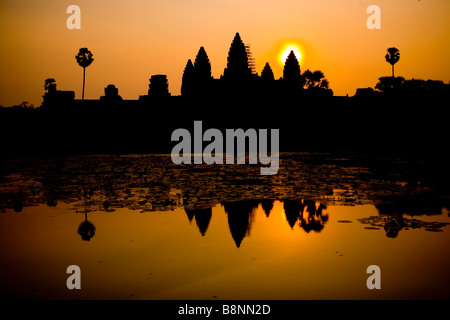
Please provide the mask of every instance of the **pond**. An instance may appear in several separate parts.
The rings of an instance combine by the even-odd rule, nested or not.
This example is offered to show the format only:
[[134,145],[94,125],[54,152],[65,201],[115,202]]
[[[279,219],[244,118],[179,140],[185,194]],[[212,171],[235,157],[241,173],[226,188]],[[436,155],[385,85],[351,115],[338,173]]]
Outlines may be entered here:
[[[450,235],[448,173],[433,160],[392,158],[304,153],[285,153],[281,155],[279,173],[273,176],[260,176],[258,165],[174,165],[168,155],[21,157],[2,160],[0,180],[0,237],[2,274],[0,278],[2,298],[37,299],[212,299],[296,300],[303,299],[449,299]],[[66,285],[67,267],[75,264],[80,267],[81,290],[69,290]],[[369,290],[366,283],[369,276],[366,269],[373,264],[380,267],[381,289]]]

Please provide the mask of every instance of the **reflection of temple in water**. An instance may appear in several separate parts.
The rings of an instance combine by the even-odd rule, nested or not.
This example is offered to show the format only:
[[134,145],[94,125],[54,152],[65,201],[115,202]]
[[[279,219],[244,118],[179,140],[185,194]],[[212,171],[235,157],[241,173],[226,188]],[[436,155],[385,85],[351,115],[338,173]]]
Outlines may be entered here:
[[265,199],[260,201],[262,207],[265,213],[266,217],[269,217],[270,213],[273,208],[274,202],[274,200]]
[[[150,155],[128,156],[78,156],[31,158],[0,160],[0,208],[0,213],[10,209],[19,214],[26,207],[44,204],[52,208],[70,204],[72,210],[80,213],[97,211],[110,212],[124,208],[139,212],[172,211],[183,206],[190,221],[194,220],[201,234],[206,235],[215,205],[222,203],[226,212],[231,235],[238,248],[249,233],[253,217],[259,204],[268,218],[276,201],[281,200],[288,227],[302,229],[306,232],[320,232],[329,219],[324,206],[359,205],[375,205],[379,216],[360,220],[368,230],[385,229],[387,237],[395,237],[403,230],[422,228],[428,231],[442,231],[441,224],[430,224],[413,218],[422,215],[442,215],[443,208],[450,208],[447,167],[436,166],[434,162],[378,160],[374,163],[363,160],[359,157],[343,159],[327,155],[303,154],[282,154],[279,173],[275,176],[260,176],[257,167],[236,165],[216,166],[174,166],[169,157]],[[95,227],[83,222],[78,231],[84,240],[95,235]],[[111,86],[107,91],[116,92]]]
[[285,200],[284,203],[284,208],[286,219],[291,229],[293,229],[300,216],[301,213],[303,213],[304,206],[302,200]]
[[239,248],[245,236],[249,235],[251,227],[255,212],[259,205],[259,201],[255,200],[246,200],[248,201],[226,202],[222,203],[223,206],[227,215],[230,230],[232,237],[235,242],[237,247]]
[[[250,235],[253,220],[256,212],[260,204],[262,209],[267,218],[269,216],[274,204],[274,200],[263,199],[265,200],[247,200],[231,202],[221,202],[227,216],[229,230],[237,248],[239,248],[244,238]],[[320,232],[328,220],[328,214],[325,213],[326,206],[310,200],[303,200],[284,200],[283,204],[287,222],[292,230],[296,224],[307,233],[311,231]],[[206,209],[185,209],[189,221],[195,220],[201,234],[205,235],[211,219],[212,213],[212,208]]]
[[212,216],[212,208],[200,209],[189,209],[185,208],[186,213],[190,222],[192,222],[192,218],[193,220],[194,218],[197,225],[202,236],[205,236],[207,230]]

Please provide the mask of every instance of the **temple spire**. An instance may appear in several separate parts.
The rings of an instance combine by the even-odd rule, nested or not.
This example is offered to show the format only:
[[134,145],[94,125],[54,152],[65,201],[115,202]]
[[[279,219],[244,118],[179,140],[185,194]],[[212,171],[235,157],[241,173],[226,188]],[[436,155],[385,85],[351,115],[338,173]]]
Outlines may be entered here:
[[287,58],[284,66],[283,75],[283,79],[292,82],[299,82],[301,81],[301,77],[300,66],[296,56],[295,55],[293,51],[291,51]]
[[235,80],[244,80],[248,79],[252,72],[251,68],[249,66],[248,55],[248,51],[241,38],[237,32],[231,44],[228,54],[227,62],[227,66],[224,72],[224,78],[231,78]]

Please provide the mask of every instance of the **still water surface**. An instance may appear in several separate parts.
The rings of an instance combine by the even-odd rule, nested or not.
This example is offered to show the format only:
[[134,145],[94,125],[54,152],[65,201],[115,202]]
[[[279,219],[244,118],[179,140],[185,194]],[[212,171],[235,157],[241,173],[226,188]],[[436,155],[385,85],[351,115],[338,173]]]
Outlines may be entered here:
[[[0,208],[1,294],[3,298],[48,299],[449,299],[450,240],[448,203],[449,197],[446,176],[434,162],[383,158],[375,160],[357,156],[338,157],[324,154],[282,154],[279,175],[259,176],[259,167],[238,165],[208,166],[174,166],[166,155],[42,157],[3,160],[0,184]],[[81,267],[81,290],[68,290],[66,269],[70,264]],[[381,269],[381,290],[368,290],[366,268],[377,264]]]

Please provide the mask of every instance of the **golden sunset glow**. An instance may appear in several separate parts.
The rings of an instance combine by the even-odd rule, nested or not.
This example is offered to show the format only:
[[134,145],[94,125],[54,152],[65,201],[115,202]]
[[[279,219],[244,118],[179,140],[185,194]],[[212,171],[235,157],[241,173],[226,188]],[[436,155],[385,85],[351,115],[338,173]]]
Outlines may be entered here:
[[[150,75],[167,74],[171,95],[180,95],[182,74],[188,59],[194,59],[200,47],[204,46],[211,63],[213,77],[219,78],[226,66],[228,50],[235,33],[239,32],[245,44],[250,44],[257,72],[261,72],[266,62],[272,67],[275,78],[282,77],[285,50],[291,45],[297,46],[302,70],[322,70],[336,95],[353,95],[357,89],[375,85],[379,77],[391,74],[391,67],[384,59],[387,47],[395,46],[400,50],[401,58],[395,67],[397,75],[406,78],[443,80],[447,84],[450,79],[450,23],[448,18],[450,0],[408,1],[378,0],[376,4],[381,8],[381,30],[368,30],[366,22],[369,17],[366,10],[374,1],[336,1],[332,0],[314,1],[287,0],[281,5],[276,1],[237,1],[227,0],[195,1],[152,1],[130,0],[126,2],[100,0],[96,1],[80,0],[76,2],[81,10],[81,30],[69,30],[65,24],[70,15],[66,11],[70,3],[59,1],[4,0],[0,6],[0,35],[3,50],[0,62],[0,105],[7,107],[27,100],[37,106],[41,104],[45,78],[55,78],[58,90],[74,90],[76,99],[81,99],[82,83],[82,69],[73,58],[81,47],[86,47],[93,52],[95,61],[86,71],[86,99],[99,99],[108,84],[114,84],[124,99],[138,99],[139,95],[147,93]],[[432,59],[424,59],[427,53],[432,53]]]
[[303,57],[299,48],[294,44],[289,44],[282,52],[280,57],[280,61],[283,66],[287,58],[291,51],[293,51],[298,61],[301,62],[302,57]]

